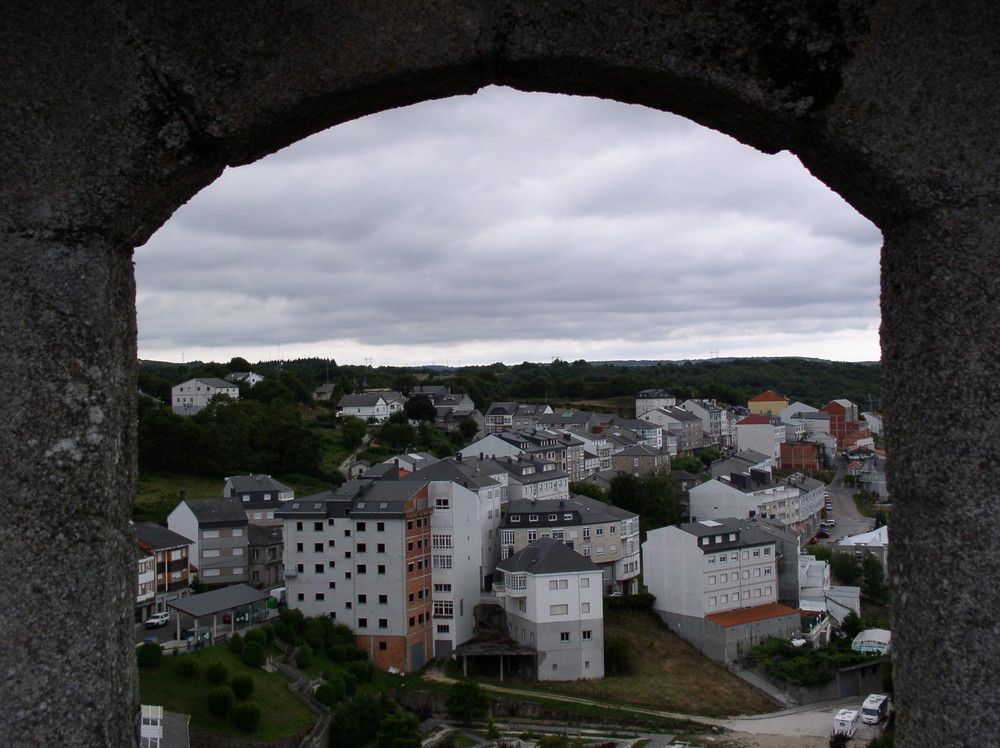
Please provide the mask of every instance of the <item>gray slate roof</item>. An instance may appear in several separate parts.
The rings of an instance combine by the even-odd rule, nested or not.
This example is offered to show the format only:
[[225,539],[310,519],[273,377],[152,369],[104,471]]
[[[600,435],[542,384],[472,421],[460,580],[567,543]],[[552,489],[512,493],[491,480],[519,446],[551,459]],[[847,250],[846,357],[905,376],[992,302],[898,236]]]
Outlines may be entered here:
[[184,502],[191,510],[197,519],[201,527],[217,525],[233,525],[246,524],[248,520],[241,501],[234,497],[217,497],[201,499],[185,500]]
[[[618,507],[586,496],[571,494],[569,499],[555,499],[537,500],[523,499],[510,502],[500,524],[500,528],[537,527],[560,527],[619,521],[637,517],[636,513],[622,509]],[[557,519],[553,521],[548,520],[548,514],[557,514]],[[522,518],[517,522],[510,522],[513,514]],[[574,514],[574,519],[565,519],[565,514]],[[528,521],[529,516],[536,516],[538,520]]]
[[562,542],[551,538],[540,538],[539,540],[497,564],[499,570],[510,573],[526,572],[537,575],[576,572],[600,571],[600,567],[578,553]]
[[250,475],[228,476],[226,481],[231,483],[233,490],[237,493],[248,493],[258,491],[265,491],[286,492],[293,491],[290,487],[272,478],[271,476],[263,474]]
[[160,550],[193,544],[193,541],[169,529],[151,521],[136,522],[134,527],[138,541],[148,545],[155,550]]

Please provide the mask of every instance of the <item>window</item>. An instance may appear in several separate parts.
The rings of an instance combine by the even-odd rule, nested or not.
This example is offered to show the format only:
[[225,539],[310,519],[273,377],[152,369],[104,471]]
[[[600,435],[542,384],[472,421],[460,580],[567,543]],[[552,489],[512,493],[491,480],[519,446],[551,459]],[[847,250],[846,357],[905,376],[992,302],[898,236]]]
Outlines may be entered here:
[[601,527],[597,527],[599,528],[595,528],[595,533],[598,537],[604,534],[604,529]]
[[591,533],[590,534],[590,529],[591,528],[587,527],[583,529],[583,535],[582,535],[584,540],[589,540]]
[[452,536],[445,534],[436,534],[432,536],[432,547],[436,549],[448,549],[452,548]]
[[319,574],[323,574],[324,568],[323,564],[316,564],[315,563],[314,568],[315,573]]
[[217,568],[207,568],[202,570],[203,576],[208,577],[215,576],[219,576],[221,573],[221,569]]
[[381,604],[387,604],[388,602],[388,595],[384,594],[379,594],[378,597],[378,603]]
[[569,642],[570,640],[570,632],[560,632],[560,641],[563,642]]
[[435,500],[435,508],[444,510],[450,508],[450,502],[448,497],[437,497]]
[[709,565],[713,565],[717,562],[714,556],[709,556],[707,560],[707,561]]
[[365,564],[361,564],[357,565],[357,573],[360,574],[366,574],[367,572],[367,565]]
[[550,513],[548,516],[548,521],[549,521],[553,522],[558,520],[558,515],[554,513]]
[[315,600],[318,601],[323,601],[325,598],[325,594],[323,593],[315,593]]
[[519,610],[524,611],[526,611],[526,601],[524,598],[520,598],[518,601],[519,606]]
[[574,516],[573,513],[563,513],[563,519],[566,520],[572,520]]
[[597,555],[603,555],[605,551],[604,546],[597,546],[596,551]]
[[612,534],[616,534],[617,527],[613,525],[609,528],[609,533]]
[[366,543],[358,543],[356,547],[357,551],[357,552],[362,553],[366,552]]
[[378,644],[378,650],[383,651],[387,650],[387,642],[381,640]]
[[328,547],[331,548],[335,547],[335,541],[332,539],[331,539],[327,541]]
[[314,522],[314,531],[321,532],[323,529],[323,523],[320,521],[316,522]]
[[434,584],[434,592],[451,592],[453,586],[449,583],[445,584]]
[[511,515],[510,518],[510,522],[513,523],[520,523],[521,519],[520,515]]
[[549,590],[562,589],[568,589],[568,580],[564,579],[559,579],[557,580],[549,580]]
[[549,607],[550,609],[549,614],[553,616],[560,615],[568,615],[568,604],[559,604],[557,605],[550,605]]
[[366,604],[367,602],[367,595],[365,594],[359,594],[357,600],[358,604]]
[[322,552],[323,550],[323,544],[321,543],[314,543],[314,552]]
[[381,630],[382,629],[388,628],[388,623],[387,619],[383,618],[379,618],[381,619],[378,619],[378,626]]
[[366,531],[366,523],[364,522],[358,522],[357,524],[356,522],[356,527],[357,531],[362,532]]
[[381,543],[377,544],[377,553],[385,553],[385,545],[384,543]]
[[299,573],[304,573],[304,564],[298,564],[296,567],[296,571]]
[[202,555],[203,558],[212,558],[220,556],[220,549],[209,549],[207,548],[203,550]]
[[359,618],[358,620],[358,624],[359,628],[366,628],[368,623],[366,618]]
[[530,514],[528,517],[528,521],[531,522],[537,522],[538,520],[538,515],[534,514]]
[[336,582],[332,581],[331,580],[328,584],[328,588],[331,589],[335,589],[336,587]]
[[764,549],[764,556],[770,556],[771,554],[771,549],[772,548],[768,547]]
[[328,560],[328,567],[331,568],[335,568],[335,562],[334,560],[330,560],[329,562]]
[[529,530],[527,533],[527,541],[530,543],[536,541],[538,537],[538,533],[537,530]]
[[582,602],[581,605],[581,613],[589,613],[590,611],[590,603],[588,602]]
[[206,530],[202,532],[202,538],[220,538],[219,530]]
[[765,568],[764,571],[764,575],[767,576],[771,574],[771,569],[769,568]]
[[433,604],[433,613],[435,617],[439,617],[452,618],[454,614],[454,605],[453,601],[449,601],[435,601]]
[[755,549],[753,552],[753,556],[756,557],[760,557],[761,553],[760,554],[760,549]]
[[384,532],[385,528],[385,523],[383,522],[377,522],[376,525],[376,531],[379,532]]
[[715,585],[717,582],[717,577],[714,575],[710,575],[708,578],[708,584],[711,585]]
[[304,593],[298,593],[297,596],[298,601],[304,601],[305,595],[304,597]]
[[433,568],[440,569],[452,569],[452,555],[434,555],[432,560],[433,562]]
[[709,599],[709,604],[710,606],[714,606],[718,604],[718,601],[716,596],[710,596]]
[[725,604],[728,603],[728,594],[725,594],[721,595],[721,603]]
[[345,529],[344,532],[344,537],[349,537],[351,536],[351,532],[350,529]]
[[581,578],[580,581],[580,587],[583,588],[589,588],[590,584],[590,579],[588,578]]
[[436,628],[437,632],[441,634],[446,634],[450,632],[450,626],[447,624],[438,624]]
[[585,630],[581,632],[581,638],[584,640],[591,640],[592,638],[592,631],[590,630]]

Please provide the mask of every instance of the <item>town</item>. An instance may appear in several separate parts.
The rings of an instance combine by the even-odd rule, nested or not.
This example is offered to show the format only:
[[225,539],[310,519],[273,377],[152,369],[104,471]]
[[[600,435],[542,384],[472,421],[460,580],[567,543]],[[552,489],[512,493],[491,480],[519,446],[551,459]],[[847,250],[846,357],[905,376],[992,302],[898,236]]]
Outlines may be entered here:
[[[886,628],[860,628],[862,595],[888,603],[885,576],[889,539],[884,517],[888,510],[881,414],[840,398],[815,407],[767,389],[736,405],[705,398],[680,398],[661,388],[636,391],[628,415],[556,409],[545,403],[497,401],[479,410],[470,395],[440,384],[412,384],[406,392],[377,387],[340,395],[327,383],[310,393],[340,424],[364,424],[359,446],[343,464],[341,483],[306,496],[264,473],[222,476],[216,496],[180,496],[163,524],[138,520],[137,640],[185,652],[210,647],[273,619],[280,608],[327,620],[350,632],[355,646],[377,670],[405,676],[439,662],[455,662],[463,677],[544,682],[599,680],[615,670],[606,660],[605,609],[614,603],[646,606],[669,630],[783,706],[858,696],[882,690],[892,638]],[[857,659],[823,679],[769,679],[759,648],[782,642],[796,652],[819,651],[847,631]],[[169,406],[178,416],[192,416],[269,381],[249,370],[218,377],[197,377],[171,386]],[[375,463],[356,456],[390,424],[417,426],[424,421],[462,444],[446,457],[405,448]],[[659,481],[666,489],[656,504],[626,489]],[[860,514],[853,497],[860,490],[875,510]],[[843,732],[853,736],[858,723],[848,715]]]

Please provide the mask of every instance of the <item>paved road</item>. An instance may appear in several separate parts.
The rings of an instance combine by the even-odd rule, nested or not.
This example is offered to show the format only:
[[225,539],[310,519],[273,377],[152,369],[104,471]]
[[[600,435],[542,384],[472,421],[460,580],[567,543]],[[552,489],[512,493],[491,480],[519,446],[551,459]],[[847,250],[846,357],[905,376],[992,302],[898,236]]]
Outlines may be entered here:
[[857,509],[852,497],[855,489],[843,486],[843,478],[846,470],[842,467],[838,469],[836,477],[827,490],[835,509],[828,516],[837,521],[837,525],[831,529],[831,539],[821,541],[831,545],[845,536],[860,534],[870,531],[874,524],[874,520],[863,516]]
[[[780,712],[750,717],[743,717],[727,722],[725,726],[732,730],[754,734],[800,737],[827,737],[831,735],[836,713],[841,709],[860,709],[861,697],[854,697],[833,702],[827,702],[787,710]],[[861,724],[854,738],[866,742],[878,736],[878,729],[874,726]]]

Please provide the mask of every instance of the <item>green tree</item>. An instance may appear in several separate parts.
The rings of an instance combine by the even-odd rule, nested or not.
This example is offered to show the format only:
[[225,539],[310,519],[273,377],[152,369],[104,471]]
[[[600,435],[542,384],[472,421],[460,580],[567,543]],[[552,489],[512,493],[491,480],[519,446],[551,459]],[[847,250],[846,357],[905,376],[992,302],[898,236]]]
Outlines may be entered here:
[[459,429],[464,441],[469,442],[479,431],[479,426],[476,421],[470,418],[466,418],[459,423]]
[[390,422],[385,424],[380,428],[378,433],[379,439],[385,443],[389,448],[395,451],[402,451],[415,442],[415,432],[412,426],[406,423],[392,423]]
[[234,723],[242,730],[246,732],[253,732],[259,725],[261,714],[261,707],[255,702],[247,701],[236,706],[233,716]]
[[379,697],[371,695],[361,695],[343,702],[332,716],[331,725],[332,746],[339,748],[361,748],[376,738],[382,719],[395,711],[395,707],[384,694]]
[[459,681],[451,686],[446,702],[446,706],[450,717],[460,721],[467,726],[474,720],[483,720],[488,712],[490,701],[485,691],[476,683],[472,681]]
[[211,713],[221,717],[229,714],[232,710],[235,704],[236,699],[233,690],[226,686],[220,686],[209,691],[206,697],[206,705]]
[[858,585],[861,580],[861,566],[858,560],[853,553],[842,551],[834,551],[830,560],[831,573],[841,585],[850,586]]
[[417,394],[407,399],[404,405],[404,411],[409,420],[434,422],[436,416],[436,410],[433,402],[429,396],[425,394]]
[[418,718],[413,713],[402,710],[383,717],[377,736],[377,748],[420,748],[422,739],[419,727],[420,723]]
[[708,447],[703,449],[699,452],[698,457],[705,467],[709,466],[713,462],[720,458],[720,454],[717,448],[712,447]]
[[344,418],[341,430],[341,435],[343,446],[347,449],[353,450],[361,446],[363,439],[367,432],[367,426],[361,419],[354,416],[348,416]]
[[840,625],[840,629],[848,639],[853,640],[864,628],[864,624],[857,612],[851,610],[843,618]]
[[671,470],[682,470],[696,475],[704,469],[704,463],[697,458],[684,455],[671,457],[670,464]]
[[162,661],[163,651],[161,645],[156,642],[144,642],[136,649],[137,664],[141,667],[152,667],[157,665]]
[[889,590],[886,582],[884,565],[876,556],[869,552],[865,552],[861,560],[861,593],[875,602],[886,603],[889,599]]
[[234,676],[231,683],[231,687],[236,697],[241,700],[244,700],[250,696],[254,689],[254,681],[252,676],[244,673]]
[[596,500],[605,501],[607,500],[605,493],[597,484],[589,481],[578,481],[569,484],[569,491],[574,494],[582,495]]

